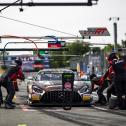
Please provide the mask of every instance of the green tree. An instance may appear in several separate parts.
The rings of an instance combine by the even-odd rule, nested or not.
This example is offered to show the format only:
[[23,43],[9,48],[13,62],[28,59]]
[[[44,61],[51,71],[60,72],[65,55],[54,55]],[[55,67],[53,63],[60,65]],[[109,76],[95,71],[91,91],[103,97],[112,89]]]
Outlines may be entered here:
[[104,53],[108,54],[113,51],[114,47],[114,45],[110,44],[104,47]]
[[[114,45],[110,44],[104,47],[104,53],[106,54],[110,54],[114,49]],[[118,49],[122,47],[122,45],[118,44],[117,46],[117,50],[116,51],[118,51]]]
[[122,41],[122,47],[125,48],[126,48],[126,40],[122,40],[121,43]]
[[99,47],[94,47],[93,46],[92,51],[94,55],[99,55],[101,52],[101,48]]
[[[52,60],[50,64],[52,65],[50,66],[55,68],[58,67],[69,67],[69,64],[70,58],[74,56],[75,55],[81,56],[86,53],[90,51],[90,49],[89,45],[84,44],[84,42],[82,41],[77,40],[77,41],[72,42],[74,43],[70,43],[66,44],[66,48],[68,48],[68,51],[64,51],[60,52],[61,51],[54,51],[49,53],[52,55],[51,58]],[[55,55],[60,55],[58,56]]]
[[50,64],[51,68],[55,68],[64,67],[65,65],[64,66],[65,63],[63,55],[63,50],[62,52],[60,51],[52,51],[50,52],[51,58]]
[[69,50],[70,51],[66,52],[66,54],[75,55],[82,55],[90,51],[90,48],[88,44],[86,44],[82,41],[76,40],[78,41],[76,41],[72,43],[67,45],[67,46]]

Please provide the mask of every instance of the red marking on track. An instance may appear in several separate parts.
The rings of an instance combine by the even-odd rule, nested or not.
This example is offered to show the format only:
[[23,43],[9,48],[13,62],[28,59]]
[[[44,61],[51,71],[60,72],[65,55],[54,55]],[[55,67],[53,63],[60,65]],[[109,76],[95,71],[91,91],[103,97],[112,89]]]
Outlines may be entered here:
[[27,106],[23,105],[20,105],[21,109],[26,112],[27,111],[38,111],[33,109],[28,109]]

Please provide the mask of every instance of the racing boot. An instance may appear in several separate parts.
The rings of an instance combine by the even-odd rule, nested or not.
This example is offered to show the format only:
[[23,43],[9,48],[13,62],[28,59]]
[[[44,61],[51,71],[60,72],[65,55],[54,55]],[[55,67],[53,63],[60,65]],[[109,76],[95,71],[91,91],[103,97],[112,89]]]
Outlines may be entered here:
[[101,104],[102,105],[107,105],[107,101],[105,97],[106,96],[102,97]]
[[3,105],[3,100],[0,100],[0,108],[2,103]]
[[11,104],[15,105],[16,103],[12,101]]
[[7,109],[14,109],[15,107],[15,105],[7,103],[5,105],[6,110]]
[[107,101],[105,101],[103,100],[101,104],[102,105],[107,105]]

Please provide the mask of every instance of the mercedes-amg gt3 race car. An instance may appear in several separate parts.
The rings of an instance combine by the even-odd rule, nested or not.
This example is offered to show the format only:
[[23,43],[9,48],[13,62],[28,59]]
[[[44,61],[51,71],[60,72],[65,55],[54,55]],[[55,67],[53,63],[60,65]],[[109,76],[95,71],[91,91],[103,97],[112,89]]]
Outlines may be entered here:
[[91,88],[91,84],[90,80],[81,80],[81,78],[71,70],[65,69],[42,69],[44,70],[40,70],[34,77],[28,77],[28,79],[26,83],[27,84],[28,100],[28,104],[31,105],[62,105],[64,101],[70,101],[71,99],[71,91],[68,90],[64,91],[62,89],[62,73],[74,73],[74,84],[72,94],[72,105],[90,105],[91,101],[92,103]]

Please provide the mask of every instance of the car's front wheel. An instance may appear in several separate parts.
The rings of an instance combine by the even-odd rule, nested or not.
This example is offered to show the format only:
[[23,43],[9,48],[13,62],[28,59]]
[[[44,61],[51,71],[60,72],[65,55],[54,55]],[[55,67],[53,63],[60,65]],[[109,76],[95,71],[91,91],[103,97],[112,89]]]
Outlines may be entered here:
[[32,102],[28,97],[27,101],[27,105],[32,106],[34,104]]

